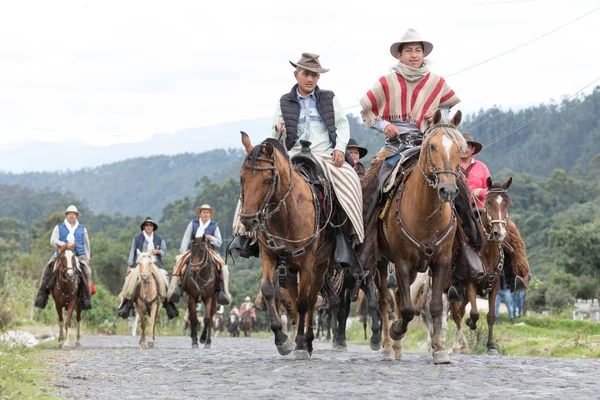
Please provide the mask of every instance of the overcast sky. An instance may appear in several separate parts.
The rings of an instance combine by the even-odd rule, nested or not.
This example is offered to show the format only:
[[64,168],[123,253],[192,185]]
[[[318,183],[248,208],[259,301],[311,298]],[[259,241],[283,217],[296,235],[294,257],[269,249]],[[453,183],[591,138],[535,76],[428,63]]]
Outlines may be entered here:
[[599,1],[533,0],[413,1],[418,6],[410,6],[407,1],[260,1],[128,1],[124,0],[30,1],[4,1],[0,7],[0,144],[30,139],[55,141],[73,138],[99,145],[144,140],[157,133],[273,115],[279,96],[288,91],[295,82],[289,60],[297,61],[303,51],[318,53],[323,66],[332,70],[320,78],[319,86],[335,91],[344,107],[351,107],[395,62],[389,53],[389,45],[399,39],[410,26],[435,45],[430,58],[430,69],[445,77],[463,101],[457,107],[468,113],[491,106],[516,107],[562,99],[600,76],[600,10],[517,50],[459,74],[451,74],[523,44],[599,7]]

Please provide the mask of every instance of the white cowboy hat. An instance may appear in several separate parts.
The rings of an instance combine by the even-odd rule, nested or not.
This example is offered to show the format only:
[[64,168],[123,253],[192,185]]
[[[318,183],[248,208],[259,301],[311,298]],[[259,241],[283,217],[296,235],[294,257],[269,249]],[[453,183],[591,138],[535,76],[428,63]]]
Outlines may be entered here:
[[199,217],[202,210],[209,210],[211,213],[211,217],[213,217],[215,213],[215,208],[207,204],[204,204],[197,208],[196,209],[196,215]]
[[400,52],[400,44],[419,42],[423,44],[423,49],[424,57],[427,57],[431,52],[433,48],[433,44],[431,42],[423,40],[420,35],[415,29],[409,28],[398,42],[393,43],[390,47],[390,52],[393,57],[397,59]]
[[251,301],[251,298],[249,296],[245,296],[247,297],[243,300],[246,301]]
[[75,205],[71,205],[66,209],[65,214],[65,215],[71,212],[73,212],[77,214],[79,217],[80,213],[78,211],[76,206]]

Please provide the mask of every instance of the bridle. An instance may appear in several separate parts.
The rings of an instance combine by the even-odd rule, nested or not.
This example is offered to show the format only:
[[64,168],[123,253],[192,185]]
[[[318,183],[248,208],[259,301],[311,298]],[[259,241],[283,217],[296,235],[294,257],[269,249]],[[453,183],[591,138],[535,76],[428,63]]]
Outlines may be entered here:
[[[509,220],[509,215],[507,210],[506,214],[506,217],[503,219],[492,219],[491,214],[486,208],[486,214],[488,222],[492,227],[495,224],[500,224],[506,226]],[[502,188],[495,188],[488,190],[488,194],[492,193],[493,194],[497,194],[501,196],[502,194],[507,193],[507,190]],[[490,231],[489,240],[493,240],[491,234],[492,236],[491,229]],[[487,204],[486,207],[487,209]]]
[[[426,151],[429,172],[434,176],[432,180],[427,173],[422,169],[420,161],[418,164],[420,170],[424,178],[424,183],[428,183],[430,187],[435,188],[439,187],[439,175],[444,174],[450,174],[455,176],[455,178],[458,178],[460,171],[460,166],[458,166],[456,170],[451,170],[445,169],[437,170],[434,165],[432,160],[430,144],[427,142]],[[430,127],[426,133],[438,128],[447,128],[456,130],[455,126],[448,124],[440,124]]]
[[[79,285],[79,281],[76,270],[76,267],[71,266],[61,271],[59,267],[59,272],[57,275],[57,283],[58,291],[65,300],[64,301],[65,308],[66,307],[77,290]],[[59,276],[62,283],[66,285],[73,284],[73,288],[70,294],[65,294],[63,290],[59,281]],[[69,270],[73,270],[73,277],[71,278],[65,277],[65,275]],[[62,255],[60,259],[61,267],[63,264]],[[76,265],[74,254],[72,257]],[[66,254],[64,257],[66,258]]]
[[[142,282],[142,287],[140,291],[140,298],[146,306],[149,311],[153,302],[154,303],[158,297],[159,294],[158,281],[157,279],[152,273],[151,271],[149,275],[142,275],[140,270],[140,275]],[[156,293],[155,297],[150,300],[147,300],[146,296],[147,290],[148,292],[148,287],[147,287],[150,282],[150,277],[153,276],[156,286]],[[138,268],[141,268],[141,264],[138,258]],[[150,259],[149,264],[154,262]]]
[[[199,262],[195,263],[192,262],[192,257],[190,254],[189,263],[189,271],[186,275],[192,274],[191,280],[194,284],[197,290],[198,296],[200,297],[204,289],[213,281],[215,274],[215,268],[212,263],[209,262],[209,255],[208,246],[205,242],[203,243],[192,243],[191,249],[191,253],[194,254],[194,250],[196,247],[200,248],[204,243],[205,250],[203,255]],[[201,276],[201,272],[208,263],[209,271],[209,276],[206,280]],[[198,281],[201,281],[199,286]]]

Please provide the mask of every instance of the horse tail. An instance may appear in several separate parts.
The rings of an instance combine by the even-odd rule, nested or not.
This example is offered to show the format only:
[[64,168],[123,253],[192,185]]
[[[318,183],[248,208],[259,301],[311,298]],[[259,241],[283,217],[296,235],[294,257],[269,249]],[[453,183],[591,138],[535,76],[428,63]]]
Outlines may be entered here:
[[332,306],[337,307],[340,303],[340,299],[333,286],[332,279],[330,272],[329,271],[325,274],[325,278],[323,286],[320,292],[321,295],[325,301],[330,307]]
[[530,268],[526,254],[526,246],[514,222],[508,221],[506,227],[507,231],[507,235],[503,242],[503,248],[505,252],[505,257],[509,259],[504,262],[512,268],[513,275],[517,275],[521,277],[526,278],[530,272]]

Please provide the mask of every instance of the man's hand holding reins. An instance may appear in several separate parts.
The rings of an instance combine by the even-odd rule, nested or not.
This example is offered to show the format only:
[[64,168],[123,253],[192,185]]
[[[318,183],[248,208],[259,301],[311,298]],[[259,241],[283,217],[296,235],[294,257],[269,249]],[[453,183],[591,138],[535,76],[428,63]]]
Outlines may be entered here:
[[285,122],[283,121],[279,121],[281,122],[278,122],[276,129],[279,134],[281,135],[285,133],[286,133]]
[[153,255],[157,255],[161,254],[161,250],[159,249],[154,249],[152,252]]
[[338,150],[334,150],[332,154],[332,158],[333,162],[336,167],[341,167],[345,161],[345,155],[342,151]]
[[384,133],[387,138],[392,139],[396,138],[400,136],[400,132],[398,128],[394,125],[390,123],[390,124],[387,125],[384,130]]

